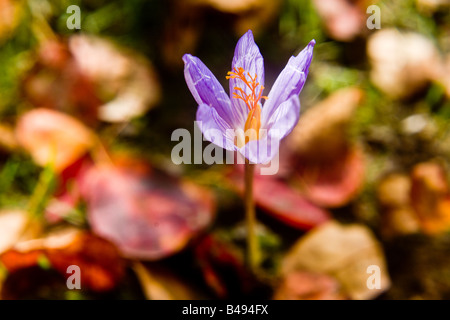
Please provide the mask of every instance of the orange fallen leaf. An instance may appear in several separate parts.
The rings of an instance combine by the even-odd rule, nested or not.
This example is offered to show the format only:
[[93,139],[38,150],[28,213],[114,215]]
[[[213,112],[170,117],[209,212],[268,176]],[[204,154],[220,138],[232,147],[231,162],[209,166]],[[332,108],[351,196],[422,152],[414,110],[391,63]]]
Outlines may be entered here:
[[44,238],[32,240],[16,244],[16,246],[0,255],[0,261],[9,274],[12,274],[26,268],[30,268],[38,265],[42,256],[46,257],[50,263],[50,266],[66,278],[70,276],[67,272],[69,266],[74,265],[80,267],[80,276],[82,286],[94,291],[107,291],[113,289],[118,283],[124,274],[124,265],[122,260],[116,247],[107,241],[89,233],[71,229],[66,229],[50,235]]
[[411,205],[410,193],[411,191],[411,180],[409,176],[405,174],[397,174],[393,173],[383,178],[379,183],[377,187],[377,194],[381,209],[382,227],[382,234],[386,237],[394,236],[400,234],[409,234],[417,232],[420,230],[420,225],[419,220],[414,210]]
[[63,113],[49,109],[39,108],[27,112],[20,117],[16,129],[16,134],[18,142],[24,149],[30,153],[34,161],[39,165],[44,166],[52,164],[56,172],[59,172],[75,161],[95,145],[97,140],[95,134],[76,119]]
[[439,164],[432,162],[426,162],[415,166],[411,174],[412,179],[411,196],[412,205],[418,216],[422,227],[425,232],[433,234],[446,231],[450,229],[450,197],[449,188],[444,169]]

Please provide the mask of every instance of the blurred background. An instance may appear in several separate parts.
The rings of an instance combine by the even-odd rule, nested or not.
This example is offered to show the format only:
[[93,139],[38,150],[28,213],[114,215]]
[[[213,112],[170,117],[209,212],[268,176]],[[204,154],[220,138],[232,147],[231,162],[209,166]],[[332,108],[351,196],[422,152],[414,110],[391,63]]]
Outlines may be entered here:
[[[450,131],[450,3],[446,0],[367,1],[363,0],[73,0],[0,0],[0,299],[222,299],[243,298],[290,299],[450,299],[450,191],[449,187]],[[307,82],[300,96],[302,106],[300,122],[280,148],[280,170],[276,176],[256,176],[254,188],[258,222],[257,235],[263,254],[259,273],[251,275],[246,266],[242,170],[231,165],[174,165],[170,155],[177,141],[170,141],[173,130],[183,127],[193,133],[197,106],[185,83],[182,56],[187,52],[201,58],[228,91],[227,76],[237,40],[250,28],[264,58],[267,92],[291,56],[298,54],[313,38],[317,42]],[[80,8],[80,29],[67,28],[76,11],[66,11],[71,4]],[[379,20],[379,28],[368,28]]]

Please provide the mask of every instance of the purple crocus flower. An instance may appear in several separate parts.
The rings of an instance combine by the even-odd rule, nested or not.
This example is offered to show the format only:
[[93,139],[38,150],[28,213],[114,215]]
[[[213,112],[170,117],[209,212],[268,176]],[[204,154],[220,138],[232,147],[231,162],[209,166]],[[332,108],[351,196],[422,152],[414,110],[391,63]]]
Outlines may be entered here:
[[[232,151],[238,151],[252,163],[267,163],[277,154],[280,141],[289,134],[298,122],[300,109],[299,95],[305,83],[312,57],[315,40],[311,41],[306,48],[296,56],[290,58],[285,68],[279,75],[267,97],[262,95],[264,88],[264,71],[263,58],[254,40],[250,29],[237,43],[232,64],[232,68],[227,77],[230,81],[231,100],[216,78],[200,59],[189,54],[184,54],[183,59],[185,66],[184,73],[187,84],[194,98],[198,104],[196,119],[199,123],[200,129],[207,140],[225,149]],[[262,106],[262,99],[266,100]]]

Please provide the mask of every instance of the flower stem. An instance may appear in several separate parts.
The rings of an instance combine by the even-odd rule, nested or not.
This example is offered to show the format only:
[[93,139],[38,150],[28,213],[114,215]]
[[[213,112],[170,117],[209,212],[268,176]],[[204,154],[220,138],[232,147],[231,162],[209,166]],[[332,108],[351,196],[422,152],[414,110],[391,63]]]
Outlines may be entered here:
[[259,250],[257,237],[256,232],[256,217],[254,201],[253,196],[253,190],[254,164],[250,164],[246,158],[245,167],[245,210],[246,214],[247,236],[247,261],[250,269],[254,274],[259,264],[260,254]]

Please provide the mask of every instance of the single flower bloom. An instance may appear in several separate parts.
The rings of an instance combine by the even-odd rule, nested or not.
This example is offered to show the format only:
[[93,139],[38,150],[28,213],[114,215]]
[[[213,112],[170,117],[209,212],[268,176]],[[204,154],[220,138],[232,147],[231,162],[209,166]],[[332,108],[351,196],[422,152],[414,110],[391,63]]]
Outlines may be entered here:
[[299,95],[305,83],[312,57],[315,40],[311,41],[297,56],[290,58],[286,66],[276,80],[267,97],[263,96],[264,84],[264,71],[263,58],[254,40],[250,29],[237,43],[232,64],[232,69],[226,78],[230,80],[230,88],[231,98],[227,95],[222,86],[216,78],[200,59],[189,54],[184,54],[183,59],[185,66],[184,73],[187,84],[194,98],[199,105],[196,116],[205,139],[225,149],[232,151],[238,151],[252,163],[267,163],[277,154],[280,141],[289,134],[298,122],[300,109]]

